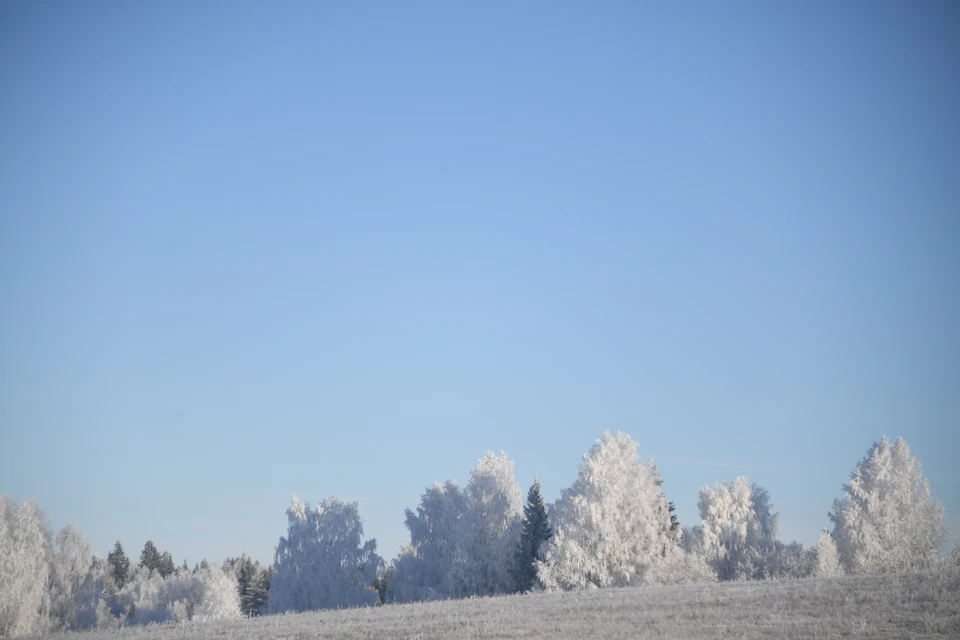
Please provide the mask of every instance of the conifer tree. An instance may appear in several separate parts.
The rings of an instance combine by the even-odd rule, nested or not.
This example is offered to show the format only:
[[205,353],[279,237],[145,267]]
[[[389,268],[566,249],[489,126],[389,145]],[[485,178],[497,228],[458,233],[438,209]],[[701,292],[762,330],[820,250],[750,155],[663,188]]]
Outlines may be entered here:
[[941,562],[940,547],[946,535],[943,505],[933,498],[928,481],[924,478],[921,463],[901,437],[892,444],[885,436],[876,442],[853,470],[850,480],[844,487],[844,499],[835,501],[830,517],[834,524],[832,535],[837,547],[841,565],[847,573],[892,573],[930,569]]
[[115,544],[114,550],[109,553],[107,559],[110,573],[114,579],[117,589],[121,589],[126,582],[129,574],[129,560],[125,554],[119,539]]
[[538,585],[536,562],[543,560],[542,550],[544,544],[554,536],[548,517],[546,505],[541,494],[541,486],[536,476],[534,482],[529,490],[524,510],[520,540],[516,552],[515,577],[517,591],[522,593],[530,590]]
[[153,540],[148,540],[145,544],[140,556],[140,561],[139,566],[147,568],[149,570],[155,570],[159,569],[161,561],[161,556],[159,552],[152,541]]
[[166,578],[174,573],[176,569],[172,556],[169,552],[163,552],[160,557],[157,569],[161,576],[161,577]]

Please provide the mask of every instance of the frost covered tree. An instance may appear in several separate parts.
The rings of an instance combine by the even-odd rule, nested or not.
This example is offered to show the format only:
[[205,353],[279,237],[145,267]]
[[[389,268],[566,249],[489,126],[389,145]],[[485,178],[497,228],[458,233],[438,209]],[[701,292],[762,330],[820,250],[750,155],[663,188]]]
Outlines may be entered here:
[[113,551],[109,552],[107,557],[107,561],[111,575],[117,588],[122,588],[129,574],[129,560],[124,551],[119,539],[115,544]]
[[646,571],[677,548],[678,532],[672,530],[667,499],[661,490],[662,480],[653,462],[640,461],[636,442],[627,434],[606,432],[584,456],[576,482],[564,491],[551,513],[556,533],[547,548],[544,562],[537,562],[538,578],[547,589],[581,589],[591,587],[629,586],[643,584]]
[[534,482],[528,492],[527,499],[524,509],[520,538],[516,551],[515,564],[515,573],[516,591],[523,593],[529,591],[538,585],[536,563],[545,559],[543,553],[545,545],[553,538],[553,530],[550,524],[546,504],[541,494],[541,487],[538,476],[534,478]]
[[37,634],[47,630],[50,601],[48,586],[50,567],[50,535],[45,519],[36,502],[30,499],[24,500],[17,506],[8,495],[0,495],[0,636]]
[[416,511],[406,510],[406,525],[410,533],[410,539],[394,562],[390,581],[386,589],[387,599],[392,602],[408,602],[507,593],[513,590],[512,568],[514,551],[519,537],[519,525],[522,494],[513,474],[513,464],[504,453],[487,452],[478,462],[471,473],[470,481],[464,491],[453,479],[443,484],[435,483],[426,490]]
[[104,562],[93,553],[89,545],[78,530],[69,523],[56,535],[56,549],[52,556],[50,589],[51,599],[51,626],[54,631],[79,630],[95,627],[97,623],[97,615],[105,570]]
[[269,590],[269,581],[272,574],[272,568],[261,568],[259,561],[254,561],[244,553],[238,558],[230,558],[224,562],[223,570],[233,573],[237,580],[242,614],[246,616],[259,616],[267,606]]
[[817,569],[816,574],[821,577],[834,577],[842,574],[837,548],[832,536],[829,531],[824,530],[821,533],[817,549]]
[[885,436],[874,444],[852,472],[850,481],[844,487],[844,499],[835,501],[830,517],[834,525],[833,535],[843,568],[850,573],[881,573],[928,569],[940,562],[940,547],[946,536],[942,504],[933,500],[927,480],[923,477],[922,466],[917,456],[912,455],[906,442],[899,437],[893,445]]
[[146,624],[173,621],[196,620],[226,620],[240,617],[240,601],[236,579],[232,572],[209,566],[200,569],[195,573],[176,573],[166,578],[144,566],[136,569],[117,596],[116,608],[122,612],[124,624]]
[[945,559],[945,563],[948,568],[956,569],[960,569],[960,542],[959,540]]
[[467,519],[466,496],[456,481],[450,480],[443,484],[436,482],[425,491],[415,512],[407,508],[405,523],[410,533],[410,542],[404,546],[394,564],[394,570],[388,588],[388,600],[394,602],[410,602],[462,597],[462,573],[466,560],[465,546]]
[[319,609],[355,607],[376,604],[377,595],[372,586],[382,562],[376,551],[376,540],[362,541],[363,531],[357,503],[347,503],[328,497],[314,509],[295,496],[288,511],[288,536],[280,539],[275,554],[274,572],[271,582],[268,608],[270,613],[293,611],[299,612]]
[[472,596],[510,593],[514,591],[513,568],[514,553],[519,540],[522,502],[522,493],[514,475],[514,464],[503,451],[499,454],[488,451],[478,462],[472,471],[465,493],[467,513],[466,524],[466,562],[460,574],[462,582],[461,589],[464,595]]
[[730,482],[720,482],[710,487],[702,487],[698,504],[702,521],[699,530],[700,539],[698,546],[706,559],[714,568],[720,580],[730,580],[768,577],[767,561],[777,552],[778,514],[771,514],[769,492],[755,484],[751,485],[746,478],[741,476]]

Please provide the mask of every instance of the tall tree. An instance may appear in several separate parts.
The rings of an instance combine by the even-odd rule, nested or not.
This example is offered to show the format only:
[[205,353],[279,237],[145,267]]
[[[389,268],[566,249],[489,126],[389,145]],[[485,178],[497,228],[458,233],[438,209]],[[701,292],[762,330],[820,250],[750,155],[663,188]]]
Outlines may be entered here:
[[547,589],[581,589],[589,587],[627,586],[643,584],[647,570],[677,548],[677,532],[672,531],[667,500],[661,489],[662,481],[655,464],[641,461],[637,452],[637,443],[627,434],[605,432],[585,455],[576,482],[564,491],[551,514],[556,533],[548,546],[544,561],[537,563],[538,577]]
[[844,499],[835,501],[830,517],[834,525],[833,535],[843,567],[848,573],[883,573],[928,569],[940,562],[940,547],[946,536],[943,506],[933,499],[928,482],[923,476],[921,463],[903,439],[899,438],[892,445],[885,436],[876,442],[853,470],[850,481],[844,487]]
[[553,538],[553,531],[549,521],[546,505],[542,496],[539,478],[535,476],[534,482],[528,492],[526,503],[524,507],[520,538],[516,551],[515,566],[516,590],[521,593],[529,591],[539,584],[537,577],[536,563],[544,560],[544,546]]
[[152,540],[148,540],[145,544],[140,556],[140,562],[138,566],[143,567],[149,570],[159,570],[161,563],[161,555],[155,546]]
[[174,573],[176,569],[171,553],[165,551],[161,554],[157,569],[162,577],[166,578]]
[[416,511],[406,510],[406,524],[410,532],[410,542],[395,561],[391,579],[385,591],[388,601],[405,602],[509,593],[515,589],[512,568],[516,546],[519,538],[522,494],[513,472],[514,464],[505,453],[496,454],[488,451],[473,468],[467,488],[462,491],[456,481],[449,480],[443,485],[436,483],[426,490]]
[[128,578],[129,572],[129,560],[125,554],[119,539],[115,544],[114,550],[109,553],[107,559],[109,570],[118,589],[122,588]]
[[461,570],[461,590],[465,596],[482,596],[514,592],[513,565],[515,552],[519,538],[522,507],[522,493],[514,475],[514,464],[503,451],[498,454],[488,451],[478,462],[472,471],[466,489],[467,526],[465,530],[465,561]]
[[701,548],[707,560],[714,568],[721,580],[730,580],[766,577],[768,562],[777,552],[778,514],[772,514],[769,493],[763,488],[750,482],[744,477],[737,477],[731,482],[719,482],[711,487],[701,487],[699,505],[701,519],[700,534],[702,538]]
[[[258,561],[254,561],[243,552],[239,558],[231,558],[224,562],[223,570],[233,573],[237,579],[240,601],[241,613],[246,616],[258,616],[267,603],[269,576],[263,577],[267,570],[262,569]],[[268,569],[271,574],[272,569]]]
[[51,562],[52,573],[50,585],[51,599],[51,620],[53,631],[79,630],[91,628],[97,624],[97,610],[102,589],[104,567],[102,559],[95,556],[80,532],[72,525],[68,524],[56,535],[56,549]]
[[400,603],[461,597],[459,576],[465,555],[464,547],[467,505],[465,495],[456,481],[449,480],[442,485],[437,482],[426,489],[416,510],[405,509],[405,524],[410,533],[410,542],[405,545],[394,564],[394,570],[386,591],[388,601]]
[[10,636],[39,634],[46,630],[50,605],[48,585],[50,566],[50,536],[46,521],[36,502],[30,499],[24,500],[17,506],[8,495],[0,495],[0,636]]
[[271,582],[269,608],[270,613],[375,605],[377,597],[372,585],[383,560],[376,554],[376,540],[362,541],[363,531],[357,503],[345,503],[329,497],[313,510],[295,496],[288,512],[288,536],[280,539],[275,555],[275,571]]

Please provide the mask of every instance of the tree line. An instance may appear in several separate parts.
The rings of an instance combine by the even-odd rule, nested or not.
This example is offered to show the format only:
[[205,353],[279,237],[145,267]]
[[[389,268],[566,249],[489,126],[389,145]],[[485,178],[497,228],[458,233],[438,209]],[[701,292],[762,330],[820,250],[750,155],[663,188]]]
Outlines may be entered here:
[[92,552],[80,533],[69,524],[52,539],[38,506],[30,499],[17,505],[3,495],[0,507],[0,636],[191,619],[221,619],[241,616],[527,592],[772,578],[830,577],[842,574],[924,571],[960,566],[960,544],[945,560],[939,551],[946,538],[943,507],[933,499],[920,463],[904,441],[881,438],[857,464],[830,512],[832,530],[823,530],[818,545],[808,549],[778,540],[778,520],[768,491],[742,477],[700,488],[700,524],[682,528],[667,497],[656,465],[639,457],[636,442],[627,434],[605,432],[584,456],[576,480],[553,505],[546,505],[536,477],[524,501],[507,454],[487,452],[476,464],[465,487],[452,480],[428,486],[416,508],[404,510],[410,539],[389,563],[378,555],[375,540],[364,540],[358,504],[327,498],[313,508],[295,496],[287,512],[287,535],[279,539],[272,565],[264,567],[242,554],[214,568],[204,561],[190,570],[148,540],[134,568],[118,542],[105,560]]

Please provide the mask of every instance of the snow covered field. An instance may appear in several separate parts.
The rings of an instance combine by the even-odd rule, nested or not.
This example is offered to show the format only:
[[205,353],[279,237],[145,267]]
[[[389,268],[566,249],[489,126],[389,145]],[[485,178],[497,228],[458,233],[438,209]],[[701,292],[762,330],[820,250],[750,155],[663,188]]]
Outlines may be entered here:
[[276,639],[338,638],[342,639],[379,638],[755,638],[897,638],[960,637],[960,571],[945,573],[722,583],[706,585],[612,589],[499,597],[272,616],[235,621],[135,627],[118,630],[67,634],[80,639],[272,638]]

